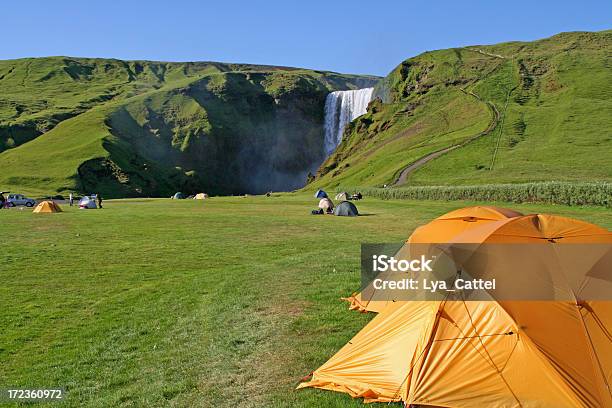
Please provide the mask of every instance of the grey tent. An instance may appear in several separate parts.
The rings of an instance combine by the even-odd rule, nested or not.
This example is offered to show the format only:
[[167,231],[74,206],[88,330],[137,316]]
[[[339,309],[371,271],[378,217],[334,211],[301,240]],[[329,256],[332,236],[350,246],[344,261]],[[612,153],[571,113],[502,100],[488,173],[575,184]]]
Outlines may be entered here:
[[320,190],[317,190],[314,196],[316,198],[320,199],[324,198],[328,198],[328,196],[326,192],[322,190],[318,189]]
[[185,197],[182,192],[178,192],[176,193],[171,197],[174,199],[185,199]]
[[349,196],[347,192],[339,192],[335,197],[336,200],[341,201],[347,201],[349,198]]
[[79,201],[79,209],[95,209],[97,208],[96,201],[94,196],[83,196]]
[[334,211],[334,215],[339,216],[359,216],[358,211],[356,207],[353,203],[347,201],[343,201],[335,207]]

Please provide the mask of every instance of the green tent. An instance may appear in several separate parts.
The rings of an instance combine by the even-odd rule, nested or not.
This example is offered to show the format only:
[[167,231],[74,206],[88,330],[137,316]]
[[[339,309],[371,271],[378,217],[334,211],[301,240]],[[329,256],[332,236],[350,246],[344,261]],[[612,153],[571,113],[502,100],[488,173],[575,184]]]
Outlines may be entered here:
[[334,211],[334,215],[339,216],[359,216],[358,211],[356,207],[353,203],[347,201],[343,201],[335,207]]

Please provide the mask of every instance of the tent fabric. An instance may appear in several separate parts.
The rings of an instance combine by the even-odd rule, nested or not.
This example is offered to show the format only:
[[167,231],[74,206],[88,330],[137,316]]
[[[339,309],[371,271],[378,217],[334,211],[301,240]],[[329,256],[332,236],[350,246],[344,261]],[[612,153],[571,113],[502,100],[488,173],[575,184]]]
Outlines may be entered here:
[[334,211],[334,215],[339,216],[357,216],[359,215],[358,211],[356,207],[353,203],[347,201],[343,201],[335,207]]
[[494,207],[477,206],[464,208],[452,211],[441,216],[423,226],[417,228],[409,238],[407,242],[412,243],[434,243],[445,242],[465,231],[473,229],[478,226],[492,222],[514,218],[523,215],[520,213],[509,209]]
[[[403,401],[407,403],[451,407],[484,407],[488,406],[517,407],[517,397],[523,406],[562,407],[580,406],[580,396],[575,396],[569,385],[564,383],[562,376],[551,373],[545,357],[529,339],[521,339],[517,326],[507,314],[493,302],[432,302],[404,302],[401,307],[391,309],[377,316],[335,355],[313,374],[311,381],[300,384],[298,388],[312,387],[343,392],[355,397],[363,397],[365,402],[380,402]],[[506,369],[500,374],[498,370],[505,365]],[[541,394],[547,394],[547,400],[541,399]]]
[[185,199],[185,198],[184,194],[180,192],[176,192],[172,197],[174,199]]
[[333,210],[334,206],[333,202],[328,198],[324,198],[320,200],[318,206],[321,210],[322,209],[327,212]]
[[[363,397],[365,402],[402,401],[406,404],[462,408],[491,406],[500,407],[611,407],[612,403],[609,387],[612,377],[612,341],[608,329],[612,324],[612,301],[476,301],[446,300],[442,301],[408,301],[389,304],[337,353],[312,374],[311,380],[300,384],[298,388],[312,387],[343,392],[355,397]],[[535,242],[558,245],[565,243],[612,243],[612,233],[600,227],[573,219],[548,215],[530,215],[495,221],[466,232],[457,240],[470,243],[503,242]]]
[[491,220],[498,220],[522,216],[523,214],[514,210],[500,207],[488,206],[475,206],[473,207],[467,207],[458,209],[445,214],[437,218],[437,220],[446,220],[459,219],[468,220],[472,219]]
[[609,242],[610,232],[603,228],[589,223],[564,217],[541,214],[537,214],[497,221],[468,230],[454,237],[450,242],[457,243],[473,243],[486,242],[490,243],[535,242],[584,243]]
[[347,201],[349,198],[349,196],[347,192],[339,192],[335,197],[336,200],[339,201]]
[[320,199],[324,198],[328,198],[328,196],[326,192],[320,189],[315,192],[314,197]]
[[[516,211],[509,209],[497,207],[483,206],[476,206],[458,209],[447,213],[440,216],[428,223],[415,229],[407,241],[408,244],[416,244],[443,243],[448,242],[454,237],[466,232],[496,221],[501,221],[521,216],[522,214]],[[349,297],[343,299],[349,302],[349,309],[364,312],[379,312],[386,307],[387,301],[375,301],[363,300],[360,293],[356,293]],[[475,243],[481,241],[480,235],[473,237]]]
[[62,212],[62,210],[60,206],[54,202],[52,201],[42,201],[34,208],[33,213],[53,213]]
[[194,199],[207,199],[209,197],[208,194],[203,193],[199,193],[194,196]]
[[80,209],[96,209],[97,207],[96,203],[94,199],[88,196],[84,196],[79,200],[79,204],[78,204]]

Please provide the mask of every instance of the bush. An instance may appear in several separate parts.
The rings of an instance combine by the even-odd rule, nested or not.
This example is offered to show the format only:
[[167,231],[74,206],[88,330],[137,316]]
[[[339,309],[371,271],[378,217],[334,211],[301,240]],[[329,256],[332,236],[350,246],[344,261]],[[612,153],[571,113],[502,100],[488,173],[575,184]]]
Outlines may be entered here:
[[535,182],[520,184],[494,184],[463,186],[432,186],[389,188],[344,188],[338,189],[352,192],[359,191],[366,195],[386,199],[442,200],[448,201],[457,200],[490,201],[498,201],[518,203],[546,203],[561,204],[573,206],[580,205],[594,205],[608,207],[612,207],[612,182],[591,182],[583,183],[561,182]]

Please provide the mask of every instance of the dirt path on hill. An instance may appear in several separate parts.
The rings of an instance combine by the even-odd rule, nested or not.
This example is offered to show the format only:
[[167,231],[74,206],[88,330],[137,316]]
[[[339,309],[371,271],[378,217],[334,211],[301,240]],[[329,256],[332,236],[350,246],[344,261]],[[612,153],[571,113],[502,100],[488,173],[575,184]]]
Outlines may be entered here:
[[407,179],[410,174],[430,161],[439,157],[444,154],[466,145],[475,140],[492,132],[496,127],[500,121],[501,115],[500,113],[493,103],[483,100],[476,94],[471,91],[467,91],[464,89],[459,89],[463,92],[474,97],[487,105],[493,114],[491,121],[485,130],[470,137],[466,140],[458,144],[447,147],[428,154],[418,159],[402,170],[392,186],[400,186],[406,183]]
[[[432,160],[436,159],[444,154],[466,145],[492,132],[498,125],[502,119],[502,115],[492,102],[483,100],[482,98],[473,92],[460,88],[463,93],[473,96],[481,102],[486,104],[493,114],[491,121],[485,130],[468,138],[468,139],[458,144],[447,147],[428,154],[418,159],[402,170],[397,178],[391,186],[400,186],[406,183],[408,176],[413,172]],[[495,54],[476,48],[465,48],[465,50],[476,52],[486,56],[505,60],[508,58],[499,54]],[[508,94],[504,108],[504,114],[507,107],[509,95],[516,87],[515,86]],[[492,161],[492,165],[495,160],[495,155]],[[496,155],[497,151],[493,154]]]
[[506,59],[506,57],[498,54],[494,54],[477,48],[464,48],[467,50],[477,52],[483,55],[501,59]]

